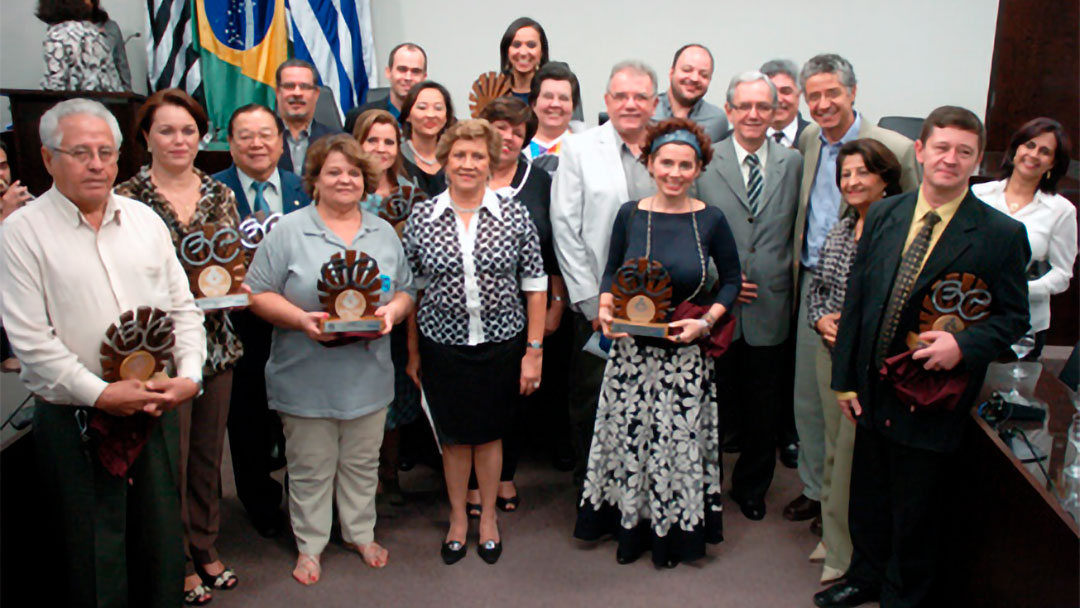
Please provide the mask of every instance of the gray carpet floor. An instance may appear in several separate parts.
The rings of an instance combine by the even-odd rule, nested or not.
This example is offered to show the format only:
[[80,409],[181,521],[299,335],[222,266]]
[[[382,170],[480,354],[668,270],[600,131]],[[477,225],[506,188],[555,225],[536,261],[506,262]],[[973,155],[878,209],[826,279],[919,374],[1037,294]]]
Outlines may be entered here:
[[[779,466],[767,499],[768,513],[763,522],[748,521],[731,501],[725,501],[725,542],[709,548],[707,558],[669,570],[654,568],[647,554],[630,566],[615,563],[615,542],[584,543],[571,537],[575,511],[569,474],[557,472],[544,461],[525,459],[516,477],[523,504],[518,512],[499,516],[505,551],[497,565],[487,565],[476,555],[476,527],[473,523],[467,555],[460,563],[446,567],[438,555],[446,529],[448,511],[438,472],[420,465],[400,480],[410,499],[406,507],[380,509],[375,538],[391,551],[387,568],[370,570],[357,555],[342,548],[337,534],[322,557],[323,579],[312,587],[302,587],[290,577],[296,554],[291,535],[270,541],[256,535],[235,495],[230,462],[225,462],[220,555],[242,578],[236,590],[216,593],[212,605],[220,608],[317,606],[324,607],[512,607],[642,606],[659,607],[785,607],[812,606],[812,594],[819,590],[820,565],[806,561],[817,541],[805,522],[793,523],[781,518],[782,507],[802,489],[796,471]],[[725,455],[726,475],[729,479],[734,455]]]

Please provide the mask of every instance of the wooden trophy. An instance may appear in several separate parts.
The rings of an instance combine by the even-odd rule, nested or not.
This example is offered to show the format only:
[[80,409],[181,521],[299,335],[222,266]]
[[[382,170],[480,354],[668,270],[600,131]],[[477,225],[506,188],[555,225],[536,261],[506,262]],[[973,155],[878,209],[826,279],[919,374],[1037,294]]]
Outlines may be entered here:
[[165,312],[158,309],[145,306],[122,314],[118,322],[109,327],[100,349],[103,379],[108,382],[133,379],[144,382],[154,378],[167,377],[173,367],[172,350],[175,341],[173,321]]
[[259,211],[248,216],[239,223],[238,230],[240,237],[240,243],[245,255],[245,265],[249,266],[259,246],[265,237],[282,217],[282,213],[272,213],[268,214],[264,211]]
[[384,198],[378,212],[378,216],[392,225],[400,238],[402,238],[405,225],[414,205],[428,198],[424,191],[414,186],[402,185],[392,191],[390,195]]
[[928,345],[918,339],[919,333],[933,330],[957,333],[989,316],[992,298],[985,282],[971,273],[951,273],[934,283],[923,301],[919,315],[919,332],[909,332],[906,338],[906,345],[912,350],[922,348]]
[[383,318],[372,315],[379,304],[382,281],[376,261],[365,253],[347,249],[344,253],[336,253],[321,267],[321,277],[317,284],[324,309],[330,316],[320,322],[320,329],[327,333],[361,332],[366,333],[383,331]]
[[614,321],[611,326],[612,333],[626,333],[631,335],[662,338],[668,335],[669,326],[667,322],[671,309],[672,289],[670,276],[660,263],[643,257],[626,261],[616,272],[612,287],[612,292],[614,299]]
[[472,119],[479,118],[482,111],[491,101],[499,97],[509,95],[512,87],[510,79],[506,75],[491,71],[482,74],[474,81],[469,94],[469,106]]
[[207,224],[183,237],[178,250],[180,260],[188,275],[190,287],[195,297],[196,306],[205,311],[248,306],[250,302],[249,295],[241,290],[246,270],[240,234],[237,228],[227,225]]

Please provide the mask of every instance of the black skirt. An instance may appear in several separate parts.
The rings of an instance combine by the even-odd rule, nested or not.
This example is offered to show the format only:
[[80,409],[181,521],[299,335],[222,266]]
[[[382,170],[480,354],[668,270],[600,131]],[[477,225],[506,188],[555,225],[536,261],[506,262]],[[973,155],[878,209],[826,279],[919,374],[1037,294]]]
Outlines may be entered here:
[[525,331],[507,341],[475,345],[444,345],[431,340],[421,334],[419,342],[421,361],[421,381],[440,442],[445,445],[479,445],[500,439],[508,432],[520,400],[520,367],[526,344]]

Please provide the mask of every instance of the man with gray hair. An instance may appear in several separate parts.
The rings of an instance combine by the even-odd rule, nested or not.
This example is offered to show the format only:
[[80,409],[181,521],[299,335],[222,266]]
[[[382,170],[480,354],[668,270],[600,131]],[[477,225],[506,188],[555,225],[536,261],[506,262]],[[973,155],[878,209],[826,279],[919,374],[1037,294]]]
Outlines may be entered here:
[[277,111],[286,127],[284,133],[285,153],[279,158],[278,167],[302,176],[308,146],[321,137],[342,132],[340,128],[323,124],[314,119],[316,107],[320,93],[316,68],[310,62],[294,58],[285,61],[278,67],[275,74],[276,84],[275,88]]
[[733,127],[732,135],[714,146],[715,157],[697,180],[698,194],[702,201],[721,209],[727,219],[738,248],[743,280],[736,305],[730,310],[736,322],[732,345],[717,364],[717,380],[724,394],[730,395],[731,413],[724,418],[738,428],[740,454],[733,471],[731,495],[747,518],[760,521],[765,515],[765,495],[772,481],[775,465],[775,421],[784,400],[781,388],[794,298],[791,273],[793,232],[802,164],[800,155],[765,136],[776,110],[777,89],[763,72],[751,71],[733,77],[727,91],[726,113]]
[[796,148],[800,135],[810,123],[802,117],[799,108],[800,89],[798,85],[799,65],[788,59],[774,59],[763,64],[759,70],[770,78],[778,91],[778,103],[772,123],[767,132],[767,136],[780,144],[790,148]]
[[655,72],[643,62],[630,60],[618,63],[612,69],[604,99],[610,120],[602,125],[563,139],[560,165],[552,185],[551,216],[557,257],[565,279],[573,313],[574,347],[571,365],[570,413],[575,452],[575,481],[581,486],[591,441],[605,360],[581,350],[599,327],[597,318],[600,283],[608,255],[608,248],[615,216],[622,203],[652,195],[656,186],[640,159],[648,125],[657,105]]
[[669,74],[669,91],[659,94],[657,107],[653,117],[657,121],[673,117],[686,118],[700,125],[713,142],[719,141],[729,130],[725,114],[716,106],[705,101],[704,97],[708,90],[713,73],[714,64],[711,52],[701,44],[692,43],[683,46],[676,51]]
[[[169,231],[156,213],[143,203],[113,194],[121,135],[116,119],[97,101],[74,99],[58,103],[40,118],[43,161],[55,184],[49,191],[5,220],[0,270],[5,291],[2,314],[10,342],[23,367],[21,380],[37,398],[33,421],[39,479],[57,536],[48,540],[58,562],[41,566],[57,580],[58,606],[177,606],[181,600],[184,562],[178,493],[169,452],[178,432],[175,408],[199,393],[206,348],[202,314],[195,306],[184,271],[177,259]],[[110,326],[120,324],[121,314],[147,306],[166,312],[174,324],[171,378],[104,380],[101,350]],[[138,326],[129,332],[146,344],[153,327]],[[112,444],[121,455],[105,449]]]
[[901,162],[902,172],[900,183],[905,192],[917,189],[920,180],[913,142],[900,134],[875,126],[872,120],[853,109],[858,85],[851,64],[838,54],[822,54],[809,59],[800,72],[800,84],[814,124],[806,128],[799,141],[799,149],[804,158],[803,175],[795,233],[795,250],[797,258],[793,271],[800,296],[797,321],[795,386],[793,396],[795,420],[800,442],[798,468],[805,490],[785,508],[784,517],[793,521],[813,519],[815,532],[820,529],[820,504],[825,460],[824,413],[817,382],[816,359],[825,347],[806,317],[809,279],[818,262],[820,251],[828,232],[849,207],[843,200],[836,182],[836,159],[843,144],[858,138],[875,139],[890,149]]

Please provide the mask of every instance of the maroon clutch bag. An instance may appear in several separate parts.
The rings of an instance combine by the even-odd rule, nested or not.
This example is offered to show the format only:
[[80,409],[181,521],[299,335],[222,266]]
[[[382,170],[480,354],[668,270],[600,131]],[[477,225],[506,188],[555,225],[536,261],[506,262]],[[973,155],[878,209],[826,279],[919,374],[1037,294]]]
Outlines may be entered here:
[[[725,313],[713,326],[710,333],[698,339],[695,343],[701,346],[705,355],[715,358],[720,357],[729,348],[734,335],[735,324],[733,316],[729,313]],[[677,306],[672,315],[671,322],[689,318],[698,319],[703,317],[710,307],[693,304],[686,300]],[[678,335],[682,330],[676,326],[670,329],[670,335]]]
[[890,383],[898,400],[912,412],[951,412],[955,409],[969,382],[969,373],[964,370],[952,370],[948,371],[926,370],[923,366],[924,362],[911,359],[915,350],[910,350],[886,359],[879,373],[882,379]]

